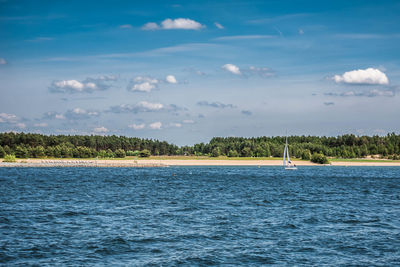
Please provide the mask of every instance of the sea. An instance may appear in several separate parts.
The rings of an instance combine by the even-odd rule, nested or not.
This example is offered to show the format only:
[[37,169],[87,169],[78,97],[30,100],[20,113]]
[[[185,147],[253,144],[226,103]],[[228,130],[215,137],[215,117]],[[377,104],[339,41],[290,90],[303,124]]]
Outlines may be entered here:
[[400,266],[400,167],[372,167],[300,166],[297,171],[286,171],[281,167],[200,167],[135,168],[0,168],[0,266],[221,266],[260,266],[265,265],[292,266]]

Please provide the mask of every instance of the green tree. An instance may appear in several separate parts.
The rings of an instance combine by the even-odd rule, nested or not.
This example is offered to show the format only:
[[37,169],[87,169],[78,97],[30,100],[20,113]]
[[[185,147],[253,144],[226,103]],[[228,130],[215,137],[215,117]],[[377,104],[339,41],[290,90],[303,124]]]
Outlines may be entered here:
[[239,157],[239,153],[234,149],[235,150],[229,150],[228,155],[228,157]]
[[5,152],[2,146],[0,146],[0,158],[3,158],[5,156]]
[[324,164],[329,164],[329,160],[324,155],[320,153],[314,153],[311,158],[311,161],[315,163]]
[[139,157],[150,157],[151,154],[149,150],[145,149],[141,151],[140,150]]
[[304,160],[311,160],[311,154],[310,150],[306,149],[302,151],[301,158]]
[[45,156],[45,150],[43,146],[39,145],[40,146],[33,147],[31,151],[32,155],[32,157],[36,158],[40,158]]
[[213,157],[219,157],[221,154],[221,149],[219,147],[215,147],[212,151],[210,156]]
[[28,155],[28,151],[25,147],[19,146],[17,146],[15,150],[15,156],[18,158],[28,158],[29,154]]
[[115,152],[115,157],[120,158],[125,158],[126,156],[126,154],[124,150],[122,149],[117,149]]
[[241,152],[241,156],[244,157],[250,157],[252,156],[252,152],[250,147],[244,147]]

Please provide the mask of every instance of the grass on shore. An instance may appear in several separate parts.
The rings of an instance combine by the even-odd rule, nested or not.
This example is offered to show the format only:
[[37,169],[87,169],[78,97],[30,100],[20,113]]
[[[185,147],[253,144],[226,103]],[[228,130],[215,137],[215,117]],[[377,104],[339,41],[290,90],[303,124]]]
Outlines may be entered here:
[[329,158],[329,161],[336,162],[396,162],[400,162],[400,160],[382,159],[376,159],[364,158],[366,159],[360,158],[353,159],[337,158]]
[[[198,156],[183,156],[177,155],[179,156],[152,156],[145,158],[141,158],[133,156],[128,156],[124,158],[39,158],[45,160],[71,160],[69,161],[76,160],[117,160],[115,161],[122,160],[159,160],[238,160],[242,161],[265,160],[283,160],[279,157],[232,157],[222,156],[218,157]],[[400,162],[400,160],[377,159],[365,158],[366,159],[360,158],[355,159],[333,158],[329,158],[329,161],[334,162]],[[309,161],[305,160],[294,158],[293,157],[292,161]],[[21,160],[26,160],[25,158]]]

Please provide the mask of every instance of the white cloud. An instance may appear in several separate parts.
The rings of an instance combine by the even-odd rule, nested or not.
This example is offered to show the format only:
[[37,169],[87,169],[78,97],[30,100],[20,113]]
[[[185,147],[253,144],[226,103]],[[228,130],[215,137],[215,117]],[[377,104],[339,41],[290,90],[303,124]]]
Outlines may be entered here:
[[97,133],[105,133],[109,131],[108,129],[103,126],[102,127],[98,127],[93,129],[94,132]]
[[166,80],[168,83],[175,84],[177,83],[177,81],[174,75],[167,75],[166,78]]
[[7,62],[4,58],[0,58],[0,65],[4,65],[8,63]]
[[137,92],[149,92],[154,89],[157,88],[159,81],[156,79],[144,76],[138,76],[134,78],[130,84],[129,84],[127,89],[130,91]]
[[117,80],[115,76],[110,76],[104,75],[97,78],[90,78],[90,77],[85,80],[81,82],[76,80],[67,80],[53,81],[49,88],[50,92],[57,93],[91,93],[95,91],[105,90],[111,87],[107,82],[113,81]]
[[217,28],[220,29],[224,29],[224,26],[217,22],[214,23]]
[[172,127],[181,128],[182,126],[182,124],[180,123],[170,123],[169,126]]
[[24,123],[17,123],[16,126],[21,129],[22,129],[26,128],[26,124]]
[[123,104],[116,106],[112,106],[109,111],[115,113],[125,113],[132,112],[130,113],[149,112],[158,111],[163,109],[164,105],[160,103],[153,103],[145,101],[141,101],[134,105],[127,104]]
[[217,108],[223,109],[226,108],[236,108],[236,106],[232,104],[226,104],[219,102],[212,102],[204,101],[201,101],[197,102],[197,105],[201,106]]
[[162,123],[160,122],[153,122],[155,123],[151,123],[149,126],[150,129],[152,129],[156,130],[161,129],[162,125]]
[[174,20],[168,19],[164,20],[161,24],[163,29],[178,29],[193,30],[197,30],[202,28],[204,26],[199,23],[193,20],[186,18],[179,18]]
[[0,113],[0,123],[15,123],[18,119],[19,118],[15,115],[14,114]]
[[131,92],[132,91],[149,92],[156,87],[155,85],[149,82],[144,82],[142,83],[133,85],[131,88]]
[[159,25],[153,22],[148,22],[150,23],[146,23],[143,27],[142,25],[142,30],[157,30],[161,28],[158,26]]
[[263,77],[269,77],[274,76],[274,72],[270,69],[266,67],[260,67],[250,66],[248,70],[248,72],[255,74],[257,74]]
[[46,112],[43,116],[44,119],[65,119],[65,116],[63,114],[54,112]]
[[49,125],[46,123],[38,123],[34,124],[34,127],[46,127]]
[[263,39],[267,39],[276,38],[276,36],[274,35],[236,35],[232,36],[224,36],[215,38],[214,40],[226,41],[233,40],[246,40]]
[[131,29],[132,27],[132,25],[128,24],[123,24],[125,25],[120,25],[119,28],[124,29]]
[[55,119],[65,119],[65,116],[62,114],[55,114]]
[[145,124],[143,123],[141,124],[134,124],[128,125],[128,127],[133,129],[136,130],[140,130],[145,128]]
[[301,35],[305,34],[304,33],[304,30],[302,29],[298,29],[298,33]]
[[387,90],[388,89],[383,90],[373,89],[372,90],[364,91],[349,91],[338,93],[334,92],[324,93],[326,94],[324,95],[338,97],[336,96],[343,97],[394,97],[395,95],[395,90],[391,89]]
[[159,110],[163,108],[163,104],[159,103],[153,103],[145,101],[142,101],[138,103],[137,106],[140,107],[150,110]]
[[71,120],[88,119],[88,118],[95,117],[100,115],[100,113],[96,111],[89,111],[78,107],[71,110],[68,110],[63,116]]
[[142,28],[142,30],[157,30],[162,29],[166,30],[175,29],[194,30],[198,30],[204,27],[206,27],[205,26],[193,20],[186,18],[179,18],[177,19],[164,19],[159,26],[157,23],[151,22],[145,24]]
[[76,80],[65,80],[61,81],[58,81],[53,83],[53,87],[58,89],[59,91],[70,92],[82,92],[86,90],[87,89],[90,91],[92,91],[96,89],[96,84],[95,84],[91,82],[86,84],[84,83],[82,83]]
[[366,68],[368,69],[362,70],[362,69],[346,72],[342,75],[336,75],[332,78],[334,79],[336,83],[358,84],[381,85],[385,85],[389,84],[389,81],[385,73],[384,73],[378,69],[370,68]]
[[239,67],[236,66],[232,64],[226,64],[222,66],[222,69],[224,69],[236,75],[241,75],[241,73]]

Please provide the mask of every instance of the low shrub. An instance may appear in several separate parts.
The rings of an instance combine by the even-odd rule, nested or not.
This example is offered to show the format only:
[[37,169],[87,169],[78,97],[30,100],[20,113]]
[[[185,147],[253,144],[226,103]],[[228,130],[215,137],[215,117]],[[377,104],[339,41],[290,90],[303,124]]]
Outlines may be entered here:
[[3,162],[16,162],[16,159],[15,155],[11,154],[6,154],[4,157],[4,158]]
[[329,161],[326,156],[320,153],[314,153],[311,158],[311,162],[317,163],[320,164],[329,164]]

